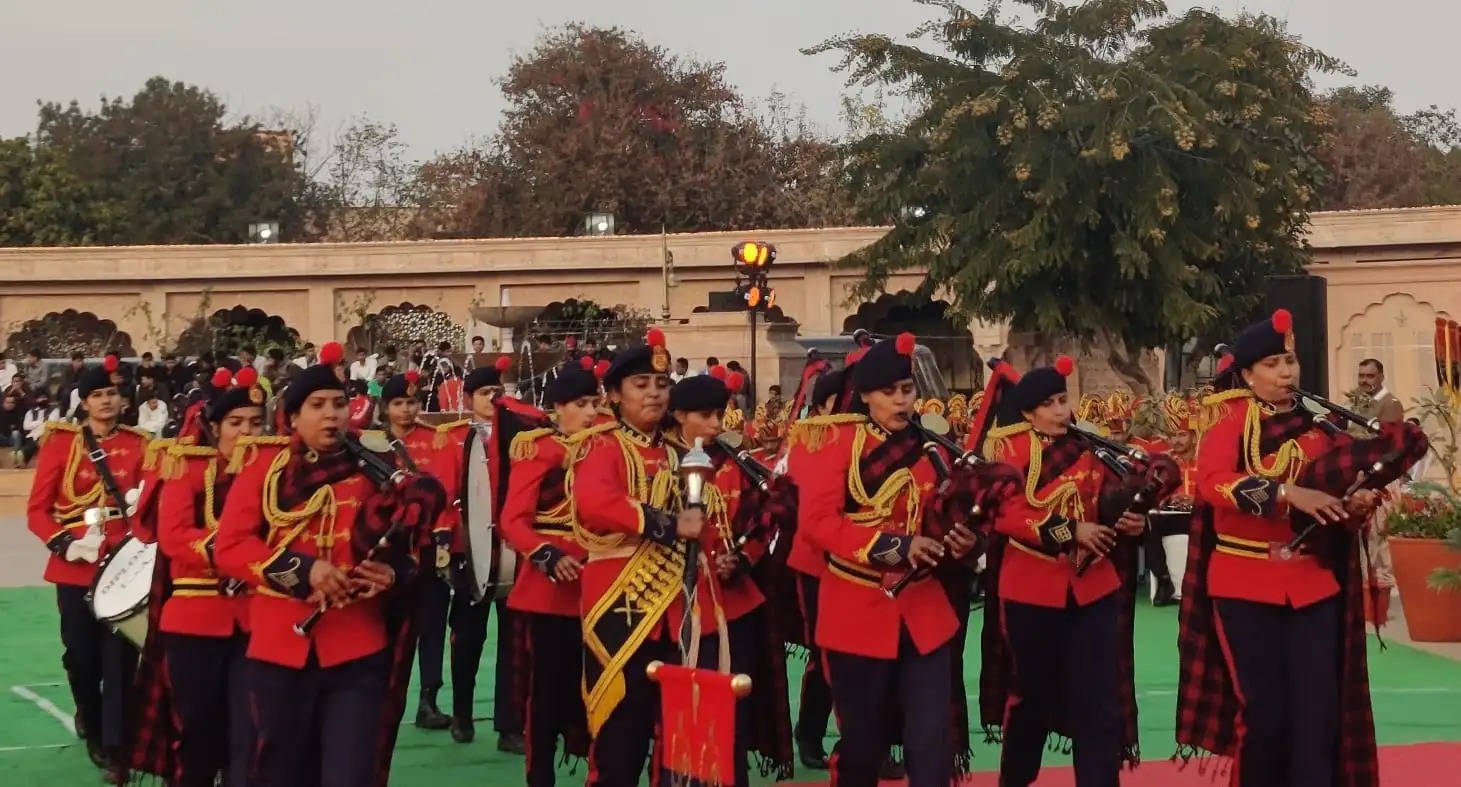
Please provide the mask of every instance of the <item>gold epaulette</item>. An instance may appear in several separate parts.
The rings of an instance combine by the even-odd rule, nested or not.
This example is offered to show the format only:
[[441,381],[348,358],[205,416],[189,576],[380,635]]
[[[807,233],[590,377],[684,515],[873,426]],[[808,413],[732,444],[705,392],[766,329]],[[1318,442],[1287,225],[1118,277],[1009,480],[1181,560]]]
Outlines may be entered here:
[[165,454],[162,459],[159,475],[164,479],[175,479],[181,476],[186,463],[189,458],[210,459],[219,455],[217,449],[210,446],[203,446],[187,444],[179,444],[174,441],[169,441],[173,444],[166,447]]
[[1200,401],[1200,408],[1196,416],[1196,425],[1198,433],[1203,433],[1222,420],[1227,413],[1229,403],[1241,399],[1251,399],[1253,395],[1249,389],[1243,388],[1235,388],[1204,396]]
[[556,434],[554,429],[547,427],[540,427],[518,433],[513,439],[509,447],[509,459],[516,461],[523,461],[533,459],[537,454],[537,442],[540,438]]
[[1012,454],[1013,447],[1010,441],[1015,436],[1033,429],[1028,421],[990,429],[987,434],[981,452],[986,458],[992,461],[999,461]]
[[163,456],[177,442],[176,438],[158,438],[150,441],[144,449],[144,457],[142,467],[143,471],[150,471],[157,468],[159,458]]
[[43,444],[50,436],[54,431],[61,431],[73,433],[79,433],[80,429],[79,425],[68,421],[49,421],[44,424],[43,432],[38,443]]
[[435,448],[440,449],[446,446],[450,431],[458,427],[470,424],[471,418],[441,424],[435,427],[436,434],[433,443]]
[[368,430],[361,430],[360,437],[364,438],[368,438],[373,441],[389,442],[391,437],[385,430],[373,429]]
[[563,438],[565,443],[571,445],[580,444],[584,442],[595,435],[602,434],[612,431],[618,427],[618,420],[593,425],[572,435]]
[[141,437],[150,442],[154,437],[152,433],[146,430],[136,427],[123,424],[117,427],[121,430]]
[[227,473],[236,473],[254,462],[260,453],[260,449],[273,446],[286,447],[290,442],[291,438],[287,436],[267,436],[261,435],[240,437],[236,441],[234,450],[226,469]]
[[867,416],[854,413],[828,415],[809,417],[796,422],[790,428],[788,438],[789,445],[793,447],[800,443],[804,444],[810,452],[819,450],[829,443],[828,435],[835,435],[836,427],[846,424],[858,424],[866,422]]

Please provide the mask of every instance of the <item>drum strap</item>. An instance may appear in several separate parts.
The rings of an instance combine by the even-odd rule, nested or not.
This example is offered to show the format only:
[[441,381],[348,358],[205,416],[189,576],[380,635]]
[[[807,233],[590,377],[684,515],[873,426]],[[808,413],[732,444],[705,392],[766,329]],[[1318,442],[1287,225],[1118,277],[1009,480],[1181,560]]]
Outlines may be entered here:
[[131,523],[127,513],[127,504],[118,484],[107,463],[107,453],[100,447],[99,442],[88,424],[82,424],[81,431],[88,453],[88,457],[92,462],[104,487],[116,504],[122,520],[128,531],[131,531]]
[[419,470],[414,461],[410,456],[402,441],[397,438],[393,437],[389,440],[389,444],[399,459],[406,470],[411,473],[419,473]]

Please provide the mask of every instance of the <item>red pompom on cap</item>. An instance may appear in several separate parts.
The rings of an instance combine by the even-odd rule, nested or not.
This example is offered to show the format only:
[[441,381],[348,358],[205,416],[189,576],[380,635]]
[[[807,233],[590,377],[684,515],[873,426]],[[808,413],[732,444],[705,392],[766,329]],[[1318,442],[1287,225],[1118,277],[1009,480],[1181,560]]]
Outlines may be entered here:
[[103,368],[109,373],[117,371],[119,367],[119,358],[113,353],[108,353],[103,360]]
[[1064,355],[1060,355],[1056,360],[1054,367],[1058,373],[1067,377],[1071,375],[1075,368],[1075,362],[1070,356]]
[[744,385],[745,379],[743,375],[738,372],[732,372],[725,376],[725,383],[728,389],[732,393],[738,393]]
[[218,368],[215,372],[211,380],[213,387],[221,390],[227,388],[231,385],[233,377],[227,368]]
[[708,371],[709,375],[714,378],[723,382],[728,381],[728,372],[727,368],[721,365],[712,366]]
[[1280,334],[1287,334],[1292,331],[1293,323],[1292,314],[1286,309],[1277,309],[1272,316],[1272,326],[1275,331]]
[[564,339],[564,347],[570,351],[576,349],[578,341],[576,336],[569,336]]
[[897,336],[895,346],[898,353],[909,357],[913,354],[916,343],[916,338],[914,334],[910,332],[903,332]]
[[602,360],[593,366],[593,370],[596,377],[602,379],[610,368],[610,362],[606,360]]
[[258,374],[256,369],[250,366],[244,366],[234,378],[234,382],[238,387],[249,388],[253,386],[258,380]]
[[420,380],[420,372],[417,370],[409,370],[403,375],[408,384],[414,385]]
[[342,345],[338,342],[328,342],[320,349],[319,356],[319,362],[324,365],[332,366],[340,363],[344,357],[344,350]]
[[579,360],[579,366],[584,371],[591,371],[594,366],[594,360],[589,356],[582,356]]
[[656,327],[652,327],[647,331],[646,338],[647,344],[653,347],[661,347],[665,346],[665,337],[663,331]]
[[507,355],[500,355],[494,363],[494,367],[500,372],[506,371],[511,367],[512,363],[511,357]]

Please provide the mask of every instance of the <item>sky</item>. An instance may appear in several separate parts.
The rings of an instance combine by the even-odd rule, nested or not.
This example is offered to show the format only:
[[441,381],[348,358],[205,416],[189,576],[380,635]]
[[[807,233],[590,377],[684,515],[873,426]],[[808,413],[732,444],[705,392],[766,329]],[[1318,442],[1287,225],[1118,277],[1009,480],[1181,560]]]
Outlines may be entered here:
[[[840,98],[846,91],[843,76],[831,71],[836,55],[804,56],[797,50],[846,31],[905,33],[940,12],[908,0],[252,0],[243,3],[208,0],[0,0],[0,136],[24,135],[34,129],[37,99],[80,102],[94,108],[100,96],[131,96],[150,76],[159,75],[211,88],[236,113],[262,117],[276,107],[297,114],[313,108],[321,135],[328,136],[359,115],[398,125],[412,157],[421,158],[494,133],[504,102],[493,80],[504,73],[512,55],[526,53],[542,30],[571,20],[629,28],[676,53],[725,63],[727,79],[753,102],[778,90],[802,106],[824,131],[839,131]],[[1461,3],[1448,0],[1215,0],[1201,4],[1168,0],[1173,10],[1199,5],[1228,14],[1243,9],[1283,17],[1306,42],[1346,61],[1359,72],[1356,83],[1387,85],[1395,91],[1400,109],[1461,106],[1461,87],[1444,63],[1455,50],[1455,31],[1461,28]],[[1323,87],[1352,81],[1341,77],[1320,82]]]

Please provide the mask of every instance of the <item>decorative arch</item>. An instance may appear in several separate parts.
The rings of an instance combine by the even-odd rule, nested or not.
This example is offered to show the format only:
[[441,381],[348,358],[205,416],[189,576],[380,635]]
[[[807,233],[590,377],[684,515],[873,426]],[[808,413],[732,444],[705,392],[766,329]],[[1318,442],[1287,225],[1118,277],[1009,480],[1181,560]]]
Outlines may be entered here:
[[206,318],[196,319],[180,334],[175,351],[184,356],[195,356],[207,352],[222,356],[234,356],[242,346],[251,345],[261,354],[278,347],[288,356],[293,355],[301,343],[298,331],[288,326],[282,318],[268,313],[261,309],[237,305],[230,308],[218,310]]
[[982,364],[969,329],[955,320],[948,302],[905,290],[895,293],[884,293],[874,300],[861,304],[855,313],[845,318],[842,326],[844,334],[850,334],[860,328],[880,336],[892,336],[905,331],[915,333],[920,343],[930,348],[946,377],[951,389],[968,392],[982,388],[984,378]]
[[114,321],[101,318],[91,312],[69,309],[59,312],[51,312],[40,318],[27,321],[8,337],[6,343],[12,358],[37,348],[45,358],[66,358],[78,351],[88,357],[99,357],[109,352],[116,352],[125,357],[136,355],[130,335],[119,329]]
[[1434,346],[1434,320],[1440,312],[1431,304],[1406,293],[1391,293],[1377,301],[1373,301],[1362,311],[1351,315],[1335,339],[1334,376],[1330,379],[1338,381],[1340,391],[1354,388],[1354,371],[1362,359],[1375,358],[1384,364],[1387,387],[1405,402],[1422,392],[1425,387],[1437,385]]
[[652,319],[649,311],[620,304],[605,306],[589,298],[570,298],[549,303],[543,310],[526,328],[529,337],[545,339],[555,346],[571,336],[581,341],[592,339],[602,346],[628,346],[640,343]]
[[388,306],[376,313],[367,316],[362,323],[350,329],[347,334],[348,348],[364,347],[371,353],[392,344],[405,353],[411,343],[417,340],[425,341],[427,348],[433,348],[442,341],[450,342],[453,348],[460,349],[464,346],[465,328],[446,313],[429,306],[404,302],[397,305]]

